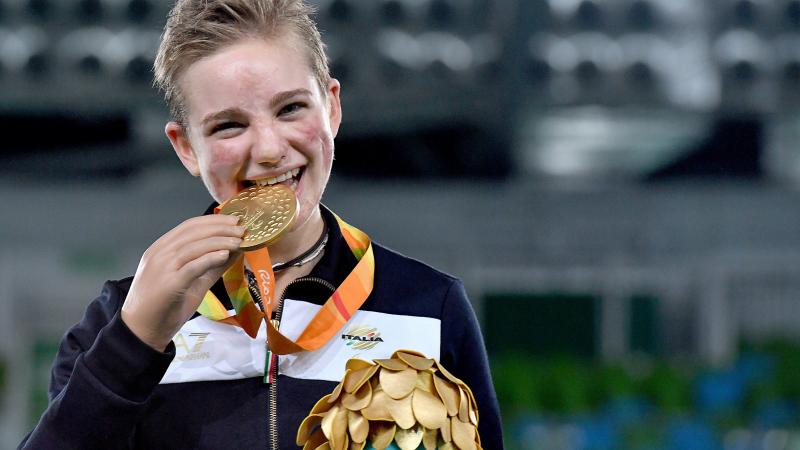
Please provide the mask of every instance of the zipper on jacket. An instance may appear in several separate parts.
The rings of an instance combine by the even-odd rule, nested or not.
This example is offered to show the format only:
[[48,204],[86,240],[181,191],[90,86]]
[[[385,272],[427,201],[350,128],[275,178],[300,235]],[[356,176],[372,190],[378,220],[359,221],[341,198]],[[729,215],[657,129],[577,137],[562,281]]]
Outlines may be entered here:
[[[269,432],[272,444],[271,445],[271,450],[278,450],[277,390],[278,356],[274,355],[275,360],[270,369],[272,381],[269,388],[269,419],[268,423],[269,427]],[[300,282],[307,281],[315,282],[328,288],[332,293],[336,290],[335,286],[326,280],[316,277],[301,277],[289,283],[284,290],[278,304],[275,312],[276,328],[279,329],[282,316],[282,312],[286,293],[290,286]],[[260,295],[258,293],[258,301],[261,302]],[[270,349],[267,347],[268,355]]]

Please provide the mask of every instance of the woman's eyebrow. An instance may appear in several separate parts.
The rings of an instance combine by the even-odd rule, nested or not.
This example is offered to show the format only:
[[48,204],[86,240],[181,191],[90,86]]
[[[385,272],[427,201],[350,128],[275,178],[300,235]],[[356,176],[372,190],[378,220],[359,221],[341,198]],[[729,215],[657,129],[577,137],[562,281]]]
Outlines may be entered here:
[[293,90],[281,92],[272,97],[270,104],[272,108],[276,107],[290,99],[296,96],[311,96],[311,93],[308,89],[302,88]]

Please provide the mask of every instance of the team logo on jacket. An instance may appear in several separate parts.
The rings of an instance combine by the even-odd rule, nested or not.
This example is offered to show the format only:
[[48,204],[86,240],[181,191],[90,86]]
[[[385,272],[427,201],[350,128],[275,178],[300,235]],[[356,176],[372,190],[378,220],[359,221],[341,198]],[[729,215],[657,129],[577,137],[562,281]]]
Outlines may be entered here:
[[353,325],[345,331],[345,333],[341,335],[341,339],[345,341],[345,345],[354,350],[369,350],[373,348],[383,341],[377,328],[366,325]]
[[[210,353],[202,351],[203,344],[210,333],[206,332],[195,332],[188,334],[189,338],[187,339],[183,333],[178,333],[173,339],[177,351],[176,359],[182,361],[186,361],[206,359],[210,358]],[[184,350],[182,352],[178,350]]]

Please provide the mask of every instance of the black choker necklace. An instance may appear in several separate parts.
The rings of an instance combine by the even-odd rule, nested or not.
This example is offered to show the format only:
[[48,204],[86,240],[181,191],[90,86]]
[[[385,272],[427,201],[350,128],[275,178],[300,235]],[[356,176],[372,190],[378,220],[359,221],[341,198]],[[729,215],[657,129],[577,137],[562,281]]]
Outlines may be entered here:
[[[299,267],[315,259],[323,251],[328,239],[327,225],[323,220],[323,230],[321,235],[317,242],[312,247],[302,254],[289,261],[282,263],[273,264],[272,269],[274,273],[291,267]],[[249,269],[245,268],[246,276],[248,280],[248,284],[251,294],[256,301],[256,303],[261,309],[261,300],[260,289],[258,286],[255,275]]]
[[273,264],[272,269],[275,272],[292,267],[299,267],[317,258],[322,251],[323,251],[328,239],[328,232],[327,225],[323,220],[323,230],[319,238],[315,244],[305,252],[298,256],[286,262]]

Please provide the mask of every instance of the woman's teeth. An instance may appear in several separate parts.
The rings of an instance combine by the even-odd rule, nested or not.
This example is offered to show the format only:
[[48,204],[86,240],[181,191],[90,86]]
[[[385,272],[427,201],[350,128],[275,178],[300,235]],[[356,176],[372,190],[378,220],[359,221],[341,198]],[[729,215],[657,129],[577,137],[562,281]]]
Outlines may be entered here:
[[268,178],[259,180],[255,180],[254,183],[259,186],[269,186],[292,179],[290,186],[293,190],[297,185],[297,180],[293,178],[299,174],[300,170],[298,167],[287,172],[276,177]]

